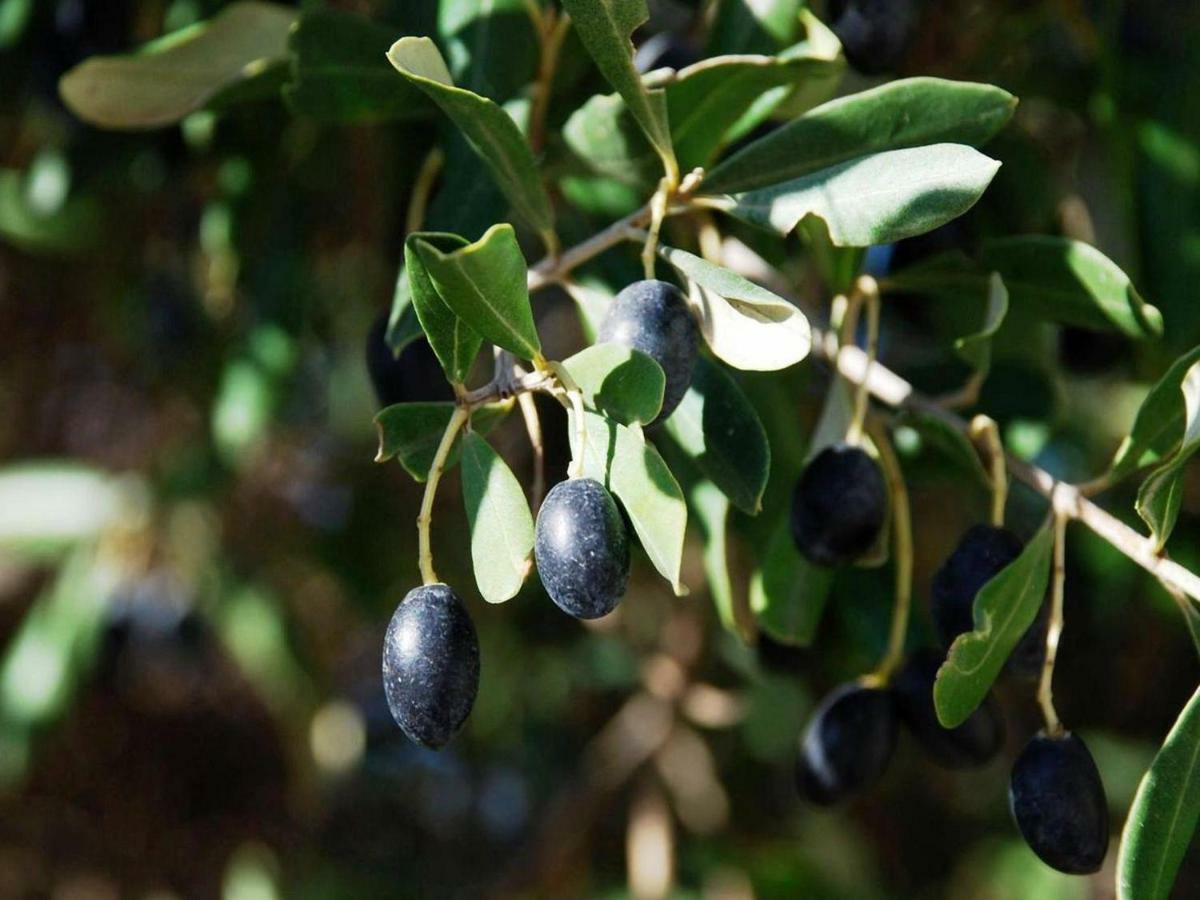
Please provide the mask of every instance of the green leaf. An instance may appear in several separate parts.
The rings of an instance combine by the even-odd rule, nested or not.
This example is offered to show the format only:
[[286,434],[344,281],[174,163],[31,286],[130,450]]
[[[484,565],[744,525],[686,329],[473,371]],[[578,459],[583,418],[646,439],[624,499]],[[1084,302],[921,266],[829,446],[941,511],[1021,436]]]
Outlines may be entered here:
[[[378,413],[375,419],[380,441],[376,462],[383,462],[395,458],[418,483],[425,481],[442,436],[455,408],[453,402],[417,402],[396,404],[385,408]],[[512,406],[512,400],[487,404],[474,410],[471,417],[471,426],[478,433],[487,434],[507,415]],[[446,464],[448,470],[458,461],[460,439],[451,452]]]
[[420,239],[413,242],[440,297],[454,313],[490,342],[529,361],[541,356],[541,346],[533,320],[527,284],[527,266],[511,224],[496,224],[476,242],[450,252],[444,252],[428,240]]
[[95,126],[112,129],[149,129],[169,125],[217,100],[219,95],[245,84],[286,61],[289,31],[296,19],[296,11],[276,4],[260,2],[235,2],[210,19],[161,38],[128,55],[90,57],[61,77],[59,87],[64,104],[78,117]]
[[685,251],[660,244],[659,253],[688,281],[690,302],[699,317],[702,333],[716,356],[735,368],[758,371],[772,371],[788,367],[805,358],[811,349],[811,333],[808,321],[800,310],[787,301],[735,273]]
[[754,409],[739,386],[719,365],[701,356],[697,361],[691,386],[675,412],[666,420],[664,427],[707,477],[741,510],[752,515],[759,513],[770,470],[770,450],[765,430]]
[[[679,485],[654,446],[646,441],[639,428],[624,426],[597,413],[585,411],[583,468],[585,475],[603,483],[621,502],[647,555],[655,567],[671,584],[677,595],[687,592],[679,581],[687,518],[687,508]],[[570,436],[573,454],[579,455],[577,418],[573,411],[569,417]]]
[[496,182],[522,218],[545,239],[553,235],[554,225],[552,209],[531,151],[514,120],[493,101],[467,90],[455,87],[443,58],[431,40],[424,37],[404,37],[391,46],[386,57],[402,76],[429,96],[458,127],[492,174]]
[[1109,468],[1109,477],[1115,480],[1163,458],[1181,442],[1184,433],[1187,413],[1181,386],[1186,375],[1200,359],[1200,347],[1196,347],[1176,360],[1160,380],[1152,387],[1141,404],[1130,432],[1119,447]]
[[600,410],[623,425],[648,424],[657,417],[661,409],[665,385],[665,375],[657,362],[646,354],[620,344],[610,343],[599,343],[585,349],[567,359],[562,363],[581,390],[587,405]]
[[326,122],[351,123],[420,118],[432,115],[435,106],[419,89],[407,83],[398,83],[385,55],[395,39],[395,29],[383,26],[358,15],[329,9],[311,9],[301,14],[288,43],[292,59],[290,80],[283,90],[284,99],[295,113]]
[[1003,323],[1008,310],[1008,292],[1002,279],[998,273],[992,273],[989,279],[987,304],[982,325],[978,330],[955,341],[955,349],[963,359],[977,371],[985,372],[990,368],[991,356],[991,339]]
[[753,225],[773,229],[788,236],[805,217],[811,215],[824,221],[833,245],[859,247],[891,242],[927,232],[963,214],[975,204],[994,176],[1000,164],[966,145],[937,144],[928,146],[877,153],[775,185],[715,199],[718,208]]
[[1184,470],[1189,460],[1200,446],[1200,361],[1189,367],[1180,384],[1185,410],[1184,431],[1178,446],[1165,463],[1153,471],[1140,487],[1136,503],[1136,511],[1151,530],[1157,550],[1162,549],[1176,524],[1184,490]]
[[712,482],[702,479],[693,483],[688,493],[690,506],[704,535],[705,541],[702,559],[709,590],[723,626],[747,639],[752,636],[753,624],[741,621],[729,572],[727,552],[727,523],[730,506],[728,497]]
[[974,603],[974,630],[960,635],[951,646],[947,659],[939,671],[934,687],[934,700],[939,721],[945,728],[953,728],[963,723],[984,699],[1011,652],[1033,622],[1044,599],[1050,575],[1054,530],[1048,521],[1031,539],[1018,557],[983,586],[976,595]]
[[604,77],[624,100],[627,107],[662,160],[667,176],[677,182],[679,173],[672,144],[665,97],[662,90],[647,90],[633,63],[632,32],[649,18],[645,0],[563,0],[563,7],[570,16],[577,34]]
[[66,195],[61,204],[50,210],[38,209],[31,188],[36,175],[34,164],[27,173],[12,169],[0,168],[0,236],[13,245],[34,253],[54,255],[73,255],[92,249],[103,235],[103,220],[99,206],[91,197]]
[[472,92],[506,102],[535,80],[540,56],[540,40],[534,28],[525,0],[445,0],[438,4],[437,31],[456,84]]
[[941,143],[981,146],[1006,125],[1016,107],[1016,99],[1007,92],[989,85],[922,77],[896,81],[823,104],[722,161],[705,179],[703,193],[712,194],[741,192],[801,177],[869,154]]
[[750,607],[757,617],[760,628],[777,642],[808,647],[814,639],[833,583],[834,571],[829,568],[815,565],[796,550],[791,533],[789,519],[785,514],[772,535],[762,560],[752,575],[749,589]]
[[481,595],[490,603],[504,602],[517,594],[529,570],[529,559],[534,545],[534,523],[522,488],[510,469],[482,437],[472,431],[462,438],[462,488],[471,535],[471,552],[476,581]]
[[411,301],[411,290],[406,269],[402,265],[399,271],[385,338],[386,342],[394,355],[399,355],[409,344],[423,336],[424,332]]
[[447,305],[429,274],[421,248],[423,244],[450,252],[467,246],[468,242],[459,236],[450,234],[417,233],[409,236],[405,244],[405,275],[413,310],[434,352],[451,382],[461,384],[465,382],[482,345],[482,337]]
[[720,0],[715,20],[710,30],[706,55],[711,57],[725,54],[774,53],[795,39],[799,24],[798,16],[804,0]]
[[1200,693],[1199,689],[1187,703],[1139,786],[1124,827],[1117,865],[1117,893],[1119,900],[1164,900],[1170,896],[1179,867],[1193,840],[1200,817]]
[[906,410],[899,419],[897,424],[913,428],[932,447],[956,464],[959,469],[977,479],[982,486],[991,489],[991,476],[984,467],[979,454],[970,441],[961,431],[938,417],[918,410]]
[[982,246],[981,263],[987,269],[1001,273],[1014,304],[1024,304],[1055,320],[1086,327],[1120,331],[1134,338],[1156,337],[1162,335],[1162,316],[1156,308],[1146,303],[1123,271],[1096,248],[1081,242],[1050,236],[1022,236],[988,241]]
[[660,168],[658,158],[619,94],[594,95],[573,113],[564,125],[562,134],[567,146],[596,173],[616,179],[624,184],[640,187],[652,184]]

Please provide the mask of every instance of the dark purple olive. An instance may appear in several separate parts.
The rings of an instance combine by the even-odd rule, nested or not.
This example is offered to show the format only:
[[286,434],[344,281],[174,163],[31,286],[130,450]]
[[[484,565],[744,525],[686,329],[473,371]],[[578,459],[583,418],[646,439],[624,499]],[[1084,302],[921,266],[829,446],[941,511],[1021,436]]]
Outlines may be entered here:
[[394,719],[406,735],[416,743],[435,749],[444,746],[461,727],[470,713],[478,691],[480,664],[477,634],[463,601],[449,586],[438,583],[419,587],[409,592],[394,613],[386,632],[383,656],[383,680],[388,705]]
[[1009,794],[1012,814],[1025,841],[1046,864],[1067,874],[1088,874],[1099,870],[1106,854],[1109,837],[1108,809],[1103,784],[1093,758],[1082,740],[1067,732],[1058,738],[1040,734],[1033,738],[1019,756],[1013,768]]
[[913,654],[894,680],[893,686],[901,719],[928,755],[937,763],[952,770],[983,766],[997,755],[1004,741],[1004,720],[994,699],[989,695],[964,723],[950,729],[943,727],[937,718],[933,696],[933,688],[937,673],[944,659],[943,654],[931,649],[922,649]]
[[914,35],[918,12],[914,0],[831,0],[828,11],[832,29],[841,43],[846,60],[859,72],[870,75],[891,71],[901,62]]
[[538,513],[535,538],[535,560],[542,583],[550,597],[565,612],[579,619],[595,619],[611,613],[625,592],[630,568],[630,550],[625,527],[619,508],[609,493],[599,482],[588,477],[559,482],[547,495]]
[[934,576],[931,591],[933,621],[939,637],[945,647],[949,647],[957,636],[973,629],[973,607],[976,594],[992,578],[1019,556],[1023,548],[1021,540],[1008,529],[979,523],[968,530],[950,556]]
[[824,699],[811,719],[802,738],[796,773],[798,787],[802,796],[819,805],[833,805],[869,787],[881,777],[895,749],[898,731],[898,714],[894,695],[890,689],[869,687],[854,682],[840,685]]
[[699,330],[679,289],[670,283],[654,280],[643,280],[629,285],[617,294],[609,308],[598,331],[597,341],[617,343],[641,351],[655,360],[663,370],[665,377],[664,398],[658,420],[666,419],[679,404],[690,386],[699,350]]
[[840,442],[823,450],[807,464],[794,489],[791,516],[792,535],[798,550],[814,563],[825,566],[839,566],[848,564],[863,556],[875,543],[884,525],[888,507],[886,483],[877,463],[861,448]]

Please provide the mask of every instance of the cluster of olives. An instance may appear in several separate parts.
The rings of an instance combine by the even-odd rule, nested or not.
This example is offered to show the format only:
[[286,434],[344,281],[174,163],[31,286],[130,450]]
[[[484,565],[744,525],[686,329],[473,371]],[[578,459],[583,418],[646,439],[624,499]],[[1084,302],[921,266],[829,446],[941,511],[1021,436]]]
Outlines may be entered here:
[[[393,614],[385,637],[383,667],[385,693],[393,716],[409,739],[428,747],[440,748],[458,731],[471,711],[479,686],[479,649],[476,631],[461,597],[446,584],[427,584],[410,591]],[[579,619],[595,619],[613,612],[626,591],[630,567],[630,545],[623,513],[604,485],[592,478],[578,477],[559,482],[549,491],[536,516],[534,560],[545,591],[561,610]],[[658,361],[666,376],[661,421],[677,407],[690,385],[699,347],[699,332],[680,290],[666,282],[647,280],[629,285],[616,296],[599,330],[598,340],[631,346]],[[378,324],[368,346],[368,367],[381,402],[396,402],[398,387],[407,391],[413,361],[421,362],[411,347],[397,358],[389,352]]]
[[[936,715],[932,689],[946,651],[959,635],[973,629],[974,597],[985,584],[1020,555],[1023,545],[1017,536],[1003,527],[979,525],[970,528],[935,576],[932,587],[932,617],[944,650],[917,650],[890,683],[875,675],[839,686],[820,703],[803,735],[795,778],[802,796],[819,805],[833,805],[871,786],[881,777],[895,750],[902,722],[933,761],[950,769],[983,766],[996,756],[1004,741],[1004,725],[997,703],[990,695],[966,721],[952,729],[943,728]],[[1044,862],[1060,871],[1076,874],[1095,872],[1102,863],[1108,844],[1107,804],[1099,772],[1082,739],[1069,733],[1035,735],[1017,759],[1010,780],[1010,807],[1023,838]],[[825,566],[847,565],[862,557],[879,538],[886,513],[886,484],[878,466],[864,450],[842,443],[823,450],[807,466],[794,490],[791,524],[797,548],[814,563]],[[1025,634],[1008,662],[1008,669],[1024,676],[1038,672],[1042,660],[1044,620],[1039,619]]]

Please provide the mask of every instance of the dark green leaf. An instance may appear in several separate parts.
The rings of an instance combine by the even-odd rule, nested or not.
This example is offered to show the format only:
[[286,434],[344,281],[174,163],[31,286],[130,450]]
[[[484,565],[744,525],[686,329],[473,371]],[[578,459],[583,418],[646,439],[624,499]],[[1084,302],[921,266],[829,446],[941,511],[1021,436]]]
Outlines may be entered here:
[[1123,831],[1117,867],[1118,900],[1166,900],[1171,894],[1179,867],[1192,843],[1200,816],[1200,693],[1199,689],[1188,702],[1139,785]]
[[421,251],[422,246],[436,247],[445,252],[451,252],[467,246],[467,240],[452,234],[417,233],[409,236],[405,244],[405,267],[412,306],[423,330],[448,379],[453,383],[461,384],[465,382],[482,345],[482,337],[453,311],[443,298],[428,271],[425,256]]
[[1190,366],[1179,385],[1185,407],[1184,430],[1178,446],[1167,460],[1150,474],[1140,487],[1136,503],[1136,511],[1151,530],[1157,549],[1161,550],[1170,536],[1178,517],[1184,489],[1184,468],[1200,446],[1200,361]]
[[244,1],[231,4],[211,19],[156,40],[130,55],[90,57],[69,71],[60,79],[60,94],[69,109],[89,124],[111,129],[148,129],[173,124],[217,98],[223,92],[257,77],[286,60],[289,31],[297,15],[296,11],[276,4]]
[[675,412],[666,420],[664,427],[707,477],[741,510],[753,515],[759,512],[770,469],[770,450],[765,431],[755,411],[738,384],[718,365],[701,356],[697,363],[691,386]]
[[386,341],[395,356],[403,351],[408,345],[422,336],[424,332],[411,300],[412,294],[406,269],[401,266],[398,276],[386,334]]
[[395,29],[380,25],[358,15],[329,9],[310,9],[302,14],[291,34],[289,45],[292,57],[291,80],[284,90],[284,98],[296,113],[329,122],[366,122],[431,116],[435,106],[419,89],[405,82],[398,83],[385,55],[395,39]]
[[546,239],[553,240],[553,213],[530,148],[513,119],[492,100],[455,86],[441,54],[429,38],[405,37],[394,43],[388,53],[389,61],[407,80],[427,94],[457,126],[471,144],[513,206],[527,223]]
[[660,244],[659,253],[689,282],[689,301],[700,319],[701,329],[714,354],[733,367],[748,370],[767,371],[785,368],[805,358],[811,349],[811,331],[807,319],[794,305],[737,274],[685,251]]
[[601,410],[621,424],[648,424],[657,417],[661,409],[665,385],[665,377],[662,369],[655,360],[643,353],[620,344],[600,343],[587,348],[562,362],[564,366],[583,393],[585,403],[589,406]]
[[1181,356],[1171,365],[1167,372],[1151,389],[1141,404],[1130,432],[1118,449],[1110,466],[1109,475],[1115,480],[1164,458],[1179,444],[1183,437],[1187,412],[1182,387],[1185,376],[1200,359],[1200,346]]
[[522,488],[510,469],[480,435],[472,431],[462,437],[462,488],[471,535],[471,552],[476,581],[481,595],[490,603],[504,602],[517,594],[530,569],[529,560],[534,541],[534,523]]
[[795,40],[800,23],[798,15],[804,0],[720,0],[715,20],[709,32],[707,57],[729,54],[772,54]]
[[[585,411],[583,473],[605,484],[621,502],[647,555],[655,567],[671,584],[677,595],[685,592],[680,580],[687,516],[686,504],[680,487],[655,447],[646,441],[639,428],[624,426],[599,414]],[[578,428],[574,412],[568,417],[573,454],[578,455]]]
[[954,642],[935,682],[934,697],[938,718],[944,727],[951,728],[962,724],[984,699],[1012,651],[1035,619],[1045,596],[1050,574],[1054,535],[1052,525],[1048,522],[1030,540],[1019,557],[1002,570],[980,589],[974,601],[974,630],[960,635]]
[[921,77],[901,80],[821,105],[721,162],[705,179],[704,193],[735,193],[792,180],[869,154],[939,143],[954,143],[981,147],[1007,123],[1017,103],[1014,97],[1001,89],[988,85]]
[[749,591],[751,609],[756,614],[760,628],[775,641],[791,645],[808,646],[813,641],[832,586],[834,573],[831,568],[814,565],[798,552],[793,542],[788,517],[784,516],[773,534],[758,568],[752,574]]
[[[419,402],[395,404],[380,411],[375,418],[380,440],[376,461],[381,462],[396,458],[416,481],[423,482],[426,478],[442,436],[456,406],[449,402]],[[485,435],[507,415],[513,405],[511,400],[484,405],[474,410],[471,419],[472,429]],[[446,468],[452,467],[458,460],[460,442],[458,440],[447,461]]]
[[716,199],[717,207],[751,224],[776,230],[783,235],[790,234],[806,216],[813,215],[825,222],[833,245],[859,247],[891,242],[927,232],[963,214],[974,205],[993,178],[1000,164],[966,145],[936,144],[873,154],[774,185]]
[[980,458],[979,454],[968,438],[958,429],[936,416],[913,410],[906,410],[897,423],[913,428],[930,446],[953,462],[964,472],[977,479],[981,485],[990,489],[991,479]]
[[1002,324],[1008,310],[1008,293],[1002,278],[996,273],[992,273],[989,279],[987,304],[982,323],[979,330],[955,340],[955,348],[965,361],[979,372],[985,372],[990,368],[991,356],[991,339]]
[[541,345],[534,325],[527,284],[527,266],[511,224],[498,224],[489,229],[478,241],[450,252],[444,252],[428,240],[418,239],[413,242],[440,297],[455,314],[490,342],[528,360],[540,357]]
[[576,32],[603,76],[624,100],[627,107],[662,160],[668,176],[677,180],[678,168],[672,145],[665,98],[662,90],[647,90],[633,63],[632,32],[649,18],[644,0],[564,0],[563,7],[571,17]]
[[438,30],[455,83],[465,89],[503,103],[509,100],[534,80],[540,56],[540,42],[533,26],[525,0],[447,0],[438,4]]

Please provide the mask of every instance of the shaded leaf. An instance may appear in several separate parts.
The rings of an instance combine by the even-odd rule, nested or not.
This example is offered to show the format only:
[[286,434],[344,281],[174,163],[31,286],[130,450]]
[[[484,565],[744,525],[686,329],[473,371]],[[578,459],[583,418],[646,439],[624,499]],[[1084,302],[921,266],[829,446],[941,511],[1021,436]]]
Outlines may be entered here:
[[1185,376],[1200,359],[1200,346],[1176,359],[1161,379],[1152,387],[1141,404],[1130,432],[1119,447],[1109,468],[1110,478],[1117,479],[1163,458],[1181,442],[1184,433],[1187,414],[1182,387]]
[[784,515],[772,536],[762,559],[752,575],[749,588],[750,606],[757,618],[760,628],[775,641],[796,646],[809,646],[813,641],[833,583],[834,570],[814,564],[797,551],[792,538],[788,516]]
[[735,595],[729,571],[727,548],[727,523],[730,507],[728,497],[711,481],[701,479],[694,482],[688,492],[690,506],[704,535],[703,564],[709,590],[723,627],[739,635],[744,640],[751,640],[755,630],[754,622],[746,619],[748,611],[744,603],[740,605]]
[[421,337],[424,332],[411,301],[411,289],[406,269],[401,266],[398,276],[388,323],[385,339],[393,354],[398,355],[411,343]]
[[534,545],[534,522],[521,486],[507,465],[478,433],[470,431],[461,439],[463,496],[471,533],[471,551],[475,577],[481,596],[490,603],[504,602],[517,594],[529,570],[529,559]]
[[985,372],[990,368],[991,356],[991,339],[1003,323],[1008,310],[1008,293],[1002,278],[995,272],[989,278],[987,303],[982,324],[978,330],[955,341],[955,348],[961,357],[977,371]]
[[562,134],[567,146],[595,172],[616,179],[624,184],[641,187],[652,183],[660,168],[659,159],[619,94],[594,95],[573,113],[564,125]]
[[437,30],[455,83],[474,93],[490,97],[502,103],[509,100],[535,79],[540,53],[540,43],[524,0],[449,0],[438,4]]
[[385,55],[395,39],[395,29],[378,24],[362,16],[330,9],[311,9],[302,13],[288,41],[292,59],[290,80],[284,89],[284,98],[294,112],[327,122],[365,122],[426,117],[433,114],[434,104],[413,85],[397,81]]
[[716,207],[753,225],[772,229],[788,236],[805,217],[811,215],[824,221],[833,245],[859,247],[888,243],[932,230],[963,214],[974,205],[994,176],[1000,164],[966,145],[937,144],[929,146],[877,153],[778,184],[716,199]]
[[991,477],[984,467],[979,454],[968,438],[959,430],[937,417],[921,411],[909,409],[904,411],[896,424],[910,427],[917,431],[926,442],[957,465],[961,470],[979,480],[980,484],[990,490],[991,486]]
[[647,89],[633,63],[632,32],[649,18],[644,0],[564,0],[563,7],[571,17],[577,34],[604,77],[624,100],[627,107],[662,160],[667,175],[675,182],[678,178],[678,167],[672,145],[665,98],[663,91]]
[[[380,443],[375,462],[383,462],[395,457],[417,482],[425,481],[442,436],[455,408],[453,402],[417,402],[397,404],[384,408],[375,417]],[[486,434],[507,415],[512,406],[512,400],[487,404],[474,410],[471,417],[471,426],[477,433]],[[457,463],[461,438],[456,443],[446,463],[447,470]]]
[[705,180],[703,192],[715,194],[739,192],[787,181],[870,154],[940,143],[982,146],[1008,122],[1016,106],[1016,98],[995,86],[922,77],[901,80],[825,103],[739,151],[717,165]]
[[719,365],[701,356],[697,361],[691,386],[676,410],[664,423],[664,428],[704,473],[739,509],[752,515],[759,513],[770,470],[770,450],[765,430],[754,409],[739,386]]
[[488,341],[527,360],[540,357],[541,346],[533,320],[527,284],[527,266],[511,224],[496,224],[477,241],[454,251],[444,252],[427,239],[417,239],[413,243],[440,297],[453,312]]
[[651,423],[657,417],[661,409],[666,377],[656,360],[639,351],[617,343],[599,343],[585,349],[567,359],[562,363],[583,393],[585,404],[602,411],[623,425]]
[[[443,299],[429,274],[420,247],[422,243],[450,252],[467,246],[467,241],[455,234],[417,233],[409,236],[405,244],[405,275],[411,304],[416,317],[449,380],[453,383],[464,383],[482,346],[482,337],[451,309]],[[394,341],[391,346],[396,349]]]
[[1184,430],[1178,446],[1165,463],[1150,474],[1140,487],[1136,503],[1137,513],[1149,527],[1158,550],[1162,549],[1175,526],[1182,501],[1184,486],[1184,468],[1200,445],[1200,361],[1190,366],[1180,384],[1185,409]]
[[[585,448],[583,458],[584,474],[601,482],[620,500],[647,555],[655,567],[671,584],[677,595],[685,592],[680,577],[688,509],[679,485],[654,446],[647,442],[639,429],[622,425],[597,413],[586,411],[585,416]],[[578,430],[574,412],[568,417],[573,454],[578,455]]]
[[1117,893],[1119,900],[1164,900],[1170,896],[1178,870],[1193,840],[1200,817],[1200,693],[1199,689],[1187,703],[1140,783],[1124,827],[1117,865]]
[[90,57],[63,75],[58,88],[65,104],[78,117],[98,127],[114,129],[148,129],[173,124],[217,99],[219,95],[260,77],[286,60],[289,31],[297,15],[296,11],[276,4],[243,0],[229,5],[213,18],[161,38],[128,55]]
[[707,56],[753,53],[768,54],[773,53],[795,40],[799,25],[798,15],[804,0],[720,0],[715,19],[709,33]]
[[956,727],[965,721],[984,699],[1012,651],[1035,619],[1045,596],[1050,575],[1054,528],[1048,522],[1030,540],[1016,559],[998,573],[979,590],[974,601],[974,630],[957,636],[939,672],[934,687],[934,699],[939,721],[946,728]]
[[429,96],[455,124],[467,139],[513,206],[525,221],[543,236],[553,233],[553,213],[530,148],[513,119],[493,101],[467,90],[455,87],[443,58],[431,40],[424,37],[404,37],[392,45],[386,56],[402,76]]
[[701,331],[716,356],[735,368],[758,371],[770,371],[785,368],[805,358],[811,349],[811,331],[807,319],[794,305],[737,274],[685,251],[661,245],[658,252],[688,281],[690,303],[700,318]]

